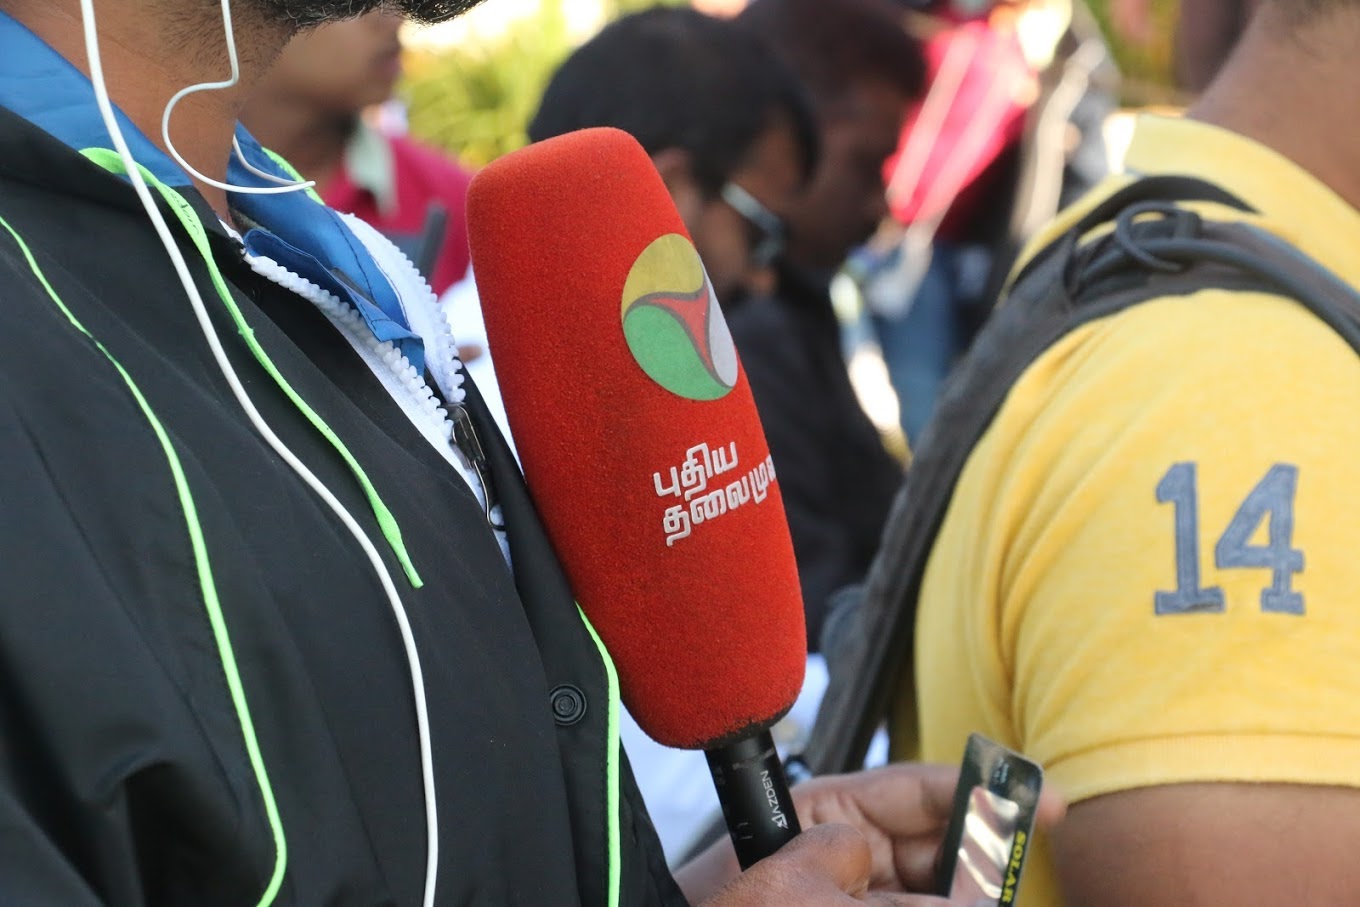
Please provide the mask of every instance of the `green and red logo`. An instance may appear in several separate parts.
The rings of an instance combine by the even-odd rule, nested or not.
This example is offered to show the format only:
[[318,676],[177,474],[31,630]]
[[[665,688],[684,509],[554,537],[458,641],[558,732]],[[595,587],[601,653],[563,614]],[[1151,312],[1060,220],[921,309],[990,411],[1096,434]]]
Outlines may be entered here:
[[678,234],[665,234],[650,244],[638,257],[625,283],[622,305],[623,330],[630,351],[644,372],[666,390],[690,400],[707,401],[721,399],[735,387],[738,375],[738,360],[732,338],[697,251],[688,239]]

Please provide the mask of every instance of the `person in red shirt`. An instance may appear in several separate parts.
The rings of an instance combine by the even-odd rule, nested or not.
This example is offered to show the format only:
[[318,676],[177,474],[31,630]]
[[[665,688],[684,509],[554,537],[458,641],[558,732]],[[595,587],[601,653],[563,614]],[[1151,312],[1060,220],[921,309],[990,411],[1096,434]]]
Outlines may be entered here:
[[367,109],[390,99],[401,70],[400,30],[405,18],[395,12],[379,11],[305,31],[291,42],[249,102],[241,120],[262,143],[287,159],[306,179],[315,180],[322,198],[330,207],[358,216],[385,234],[418,266],[438,295],[464,276],[469,264],[465,218],[465,196],[472,173],[440,152],[367,122],[362,114]]

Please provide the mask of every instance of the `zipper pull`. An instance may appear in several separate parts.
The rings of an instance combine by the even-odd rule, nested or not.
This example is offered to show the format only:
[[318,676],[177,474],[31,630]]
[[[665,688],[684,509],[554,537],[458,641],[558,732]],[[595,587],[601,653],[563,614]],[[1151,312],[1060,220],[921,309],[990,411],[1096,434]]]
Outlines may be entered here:
[[485,515],[488,523],[495,530],[503,532],[506,526],[492,515],[498,502],[488,462],[470,414],[462,404],[449,404],[446,409],[453,423],[453,442],[468,461],[483,487],[485,502]]

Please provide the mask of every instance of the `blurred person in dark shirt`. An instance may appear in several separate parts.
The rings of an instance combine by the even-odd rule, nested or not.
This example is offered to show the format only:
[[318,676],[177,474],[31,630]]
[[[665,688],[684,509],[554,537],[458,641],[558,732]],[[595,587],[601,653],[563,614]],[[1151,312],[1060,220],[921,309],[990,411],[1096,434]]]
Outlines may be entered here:
[[810,184],[782,213],[789,226],[789,243],[779,262],[777,283],[769,294],[733,308],[728,319],[766,431],[783,492],[802,583],[810,647],[816,652],[829,595],[863,576],[877,548],[881,530],[902,477],[902,464],[886,451],[877,430],[862,409],[850,381],[829,289],[832,277],[853,249],[867,240],[887,214],[882,168],[893,152],[909,105],[922,91],[925,69],[920,47],[904,30],[898,6],[884,0],[753,0],[735,21],[766,41],[802,79],[813,100],[821,136],[822,158]]

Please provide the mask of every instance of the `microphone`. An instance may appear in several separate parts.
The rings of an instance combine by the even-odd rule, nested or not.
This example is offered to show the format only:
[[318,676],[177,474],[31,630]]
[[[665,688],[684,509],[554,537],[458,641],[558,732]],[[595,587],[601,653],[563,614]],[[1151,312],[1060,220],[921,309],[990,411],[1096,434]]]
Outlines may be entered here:
[[642,729],[664,746],[705,750],[742,868],[772,853],[798,833],[799,826],[769,728],[789,710],[800,690],[806,658],[805,624],[795,561],[773,465],[744,372],[700,259],[661,179],[641,146],[624,131],[601,128],[567,134],[514,152],[485,167],[473,180],[468,195],[469,240],[499,382],[528,487],[581,606],[616,663],[623,700]]

